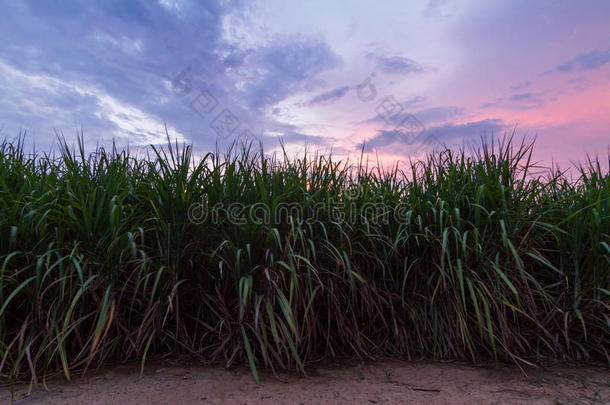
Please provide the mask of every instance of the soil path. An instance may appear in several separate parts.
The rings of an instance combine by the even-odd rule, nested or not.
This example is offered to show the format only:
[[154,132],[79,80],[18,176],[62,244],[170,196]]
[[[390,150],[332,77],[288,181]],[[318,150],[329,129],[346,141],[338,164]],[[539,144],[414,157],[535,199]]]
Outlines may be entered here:
[[[137,365],[116,366],[75,379],[69,384],[58,378],[47,382],[49,391],[45,391],[39,383],[28,396],[29,385],[20,385],[14,388],[13,404],[272,404],[490,404],[593,404],[610,404],[610,371],[605,367],[590,365],[562,366],[545,369],[526,369],[527,375],[512,366],[490,367],[476,367],[460,363],[420,362],[407,362],[392,360],[379,360],[374,362],[342,362],[311,367],[307,377],[285,374],[274,375],[266,371],[261,372],[262,386],[255,385],[247,368],[238,367],[232,369],[195,365],[177,367],[162,363],[150,363],[141,377]],[[12,400],[8,387],[0,387],[0,404],[8,404]]]

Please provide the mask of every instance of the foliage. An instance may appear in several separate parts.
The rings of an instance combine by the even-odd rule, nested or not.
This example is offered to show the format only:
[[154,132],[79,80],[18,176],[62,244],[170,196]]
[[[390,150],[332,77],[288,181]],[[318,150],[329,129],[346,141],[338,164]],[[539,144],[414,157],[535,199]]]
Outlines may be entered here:
[[[0,379],[34,379],[60,371],[69,379],[72,373],[112,361],[144,361],[152,356],[191,356],[212,362],[248,363],[257,379],[256,367],[302,370],[306,362],[335,357],[384,355],[446,359],[497,359],[521,363],[590,358],[610,361],[610,175],[595,159],[578,168],[579,178],[572,182],[559,171],[547,170],[543,176],[532,173],[531,144],[514,145],[511,139],[483,144],[472,152],[443,150],[411,164],[407,173],[396,168],[388,173],[361,164],[354,166],[334,161],[331,156],[316,155],[293,159],[265,155],[253,145],[237,145],[222,157],[216,152],[197,160],[189,146],[152,147],[149,156],[134,156],[115,148],[85,153],[82,140],[75,150],[63,142],[59,156],[25,154],[22,139],[0,143]],[[303,213],[317,212],[315,222],[298,215],[253,222],[247,215],[262,203],[272,211],[280,204],[293,204]],[[205,200],[206,221],[189,221],[190,207]],[[226,208],[234,202],[244,205],[238,216]]]

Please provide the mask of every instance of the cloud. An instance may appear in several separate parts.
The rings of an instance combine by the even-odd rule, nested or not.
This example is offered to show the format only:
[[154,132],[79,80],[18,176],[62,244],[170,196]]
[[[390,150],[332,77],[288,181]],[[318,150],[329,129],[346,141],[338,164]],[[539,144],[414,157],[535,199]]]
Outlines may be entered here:
[[393,74],[399,74],[404,75],[424,73],[427,70],[421,65],[415,61],[405,57],[399,56],[385,56],[370,52],[365,56],[369,59],[372,59],[376,61],[376,69],[382,72]]
[[442,9],[448,2],[448,0],[429,0],[424,11],[424,15],[429,17],[439,15],[441,15]]
[[444,107],[435,107],[418,111],[413,113],[414,116],[424,124],[429,124],[445,122],[446,120],[454,118],[462,114],[464,110],[463,108],[452,106],[448,106]]
[[[44,74],[26,74],[0,61],[0,87],[12,89],[0,103],[0,122],[16,122],[21,128],[33,130],[28,132],[35,135],[43,134],[47,139],[53,139],[54,131],[75,133],[81,128],[86,129],[86,135],[91,131],[99,139],[105,137],[107,142],[113,137],[120,143],[129,143],[133,145],[145,145],[165,139],[165,123],[160,119],[136,107],[124,103],[92,85],[75,84]],[[186,137],[169,124],[168,129],[177,140],[184,141]],[[33,88],[36,92],[36,100],[28,97]]]
[[[395,130],[379,130],[375,136],[369,140],[364,143],[364,152],[369,153],[377,149],[382,149],[388,146],[401,142],[400,134]],[[356,149],[362,149],[362,144],[358,144]]]
[[421,73],[425,71],[421,65],[414,61],[410,59],[402,57],[382,57],[378,59],[377,68],[383,72],[389,73],[402,74],[404,75],[416,73]]
[[0,100],[0,124],[10,131],[22,126],[37,134],[35,141],[42,146],[53,143],[53,129],[71,134],[82,127],[87,139],[97,140],[115,137],[132,142],[156,142],[151,134],[159,132],[164,139],[164,121],[169,123],[171,137],[180,137],[187,132],[193,141],[192,127],[202,127],[190,109],[188,101],[174,93],[170,84],[172,79],[196,59],[206,62],[191,65],[193,88],[200,86],[204,79],[214,83],[222,83],[224,67],[214,52],[222,43],[221,18],[224,12],[220,6],[211,2],[190,10],[183,16],[176,16],[155,2],[131,2],[111,1],[98,5],[86,2],[67,1],[52,5],[47,2],[26,2],[7,7],[8,18],[0,26],[0,37],[11,38],[10,45],[0,50],[0,61],[3,65],[6,96]]
[[402,106],[406,108],[414,108],[419,106],[427,100],[427,98],[423,96],[418,95],[407,100],[402,103]]
[[376,110],[379,114],[363,122],[368,123],[382,123],[386,125],[398,125],[410,116],[415,116],[417,120],[426,125],[442,123],[450,119],[453,119],[462,114],[465,109],[454,106],[443,106],[435,107],[414,111],[409,108],[420,104],[425,98],[418,98],[416,97],[399,104],[390,114],[383,106],[384,100],[377,104]]
[[[0,87],[11,88],[11,92],[0,103],[0,121],[7,122],[18,120],[20,125],[26,128],[46,131],[46,135],[51,138],[55,130],[75,132],[81,128],[86,129],[86,135],[91,132],[99,137],[116,138],[119,143],[129,143],[133,145],[144,145],[165,139],[165,123],[160,119],[136,107],[124,103],[92,85],[74,84],[48,75],[26,74],[5,64],[0,61]],[[184,141],[185,136],[169,124],[168,129],[177,140]],[[30,99],[29,94],[34,88],[36,92],[36,99]]]
[[527,88],[527,87],[531,86],[532,83],[529,81],[527,81],[510,87],[510,88],[512,91],[516,91]]
[[[518,93],[512,94],[506,97],[497,98],[495,102],[486,103],[481,106],[481,108],[489,108],[494,107],[512,110],[526,110],[538,108],[542,106],[546,103],[545,97],[548,93],[548,91],[535,93],[533,92]],[[551,102],[555,99],[551,98]]]
[[610,62],[610,49],[603,51],[599,51],[597,50],[586,53],[582,53],[574,58],[559,65],[555,69],[556,72],[578,72],[588,70],[594,70]]
[[289,132],[282,135],[280,135],[276,138],[287,144],[296,144],[300,146],[313,144],[317,146],[327,146],[333,143],[333,138],[324,137],[322,136],[310,135],[298,132]]
[[254,73],[247,78],[247,82],[244,87],[244,95],[247,99],[250,108],[255,111],[260,111],[266,107],[275,104],[291,95],[302,91],[314,89],[324,84],[315,77],[325,71],[336,67],[341,64],[341,59],[335,54],[325,42],[302,38],[294,38],[275,41],[261,49],[253,50],[244,62],[245,69]]
[[345,96],[346,93],[351,89],[348,85],[343,87],[337,88],[324,93],[318,95],[312,98],[308,103],[309,105],[313,105],[326,103],[338,100]]
[[[120,133],[122,138],[132,141],[156,141],[151,136],[167,122],[172,137],[185,137],[202,148],[212,148],[219,139],[211,124],[220,111],[227,109],[240,121],[234,136],[246,129],[256,133],[273,124],[275,118],[266,109],[298,92],[313,90],[323,85],[318,74],[341,64],[341,60],[325,42],[302,37],[268,37],[262,42],[236,45],[226,38],[225,18],[230,15],[247,15],[247,6],[244,2],[169,0],[157,2],[111,0],[102,4],[67,0],[53,5],[47,2],[11,3],[4,7],[5,18],[0,26],[0,37],[7,39],[7,44],[0,49],[0,64],[13,75],[0,77],[1,87],[6,95],[0,98],[0,126],[10,133],[23,127],[41,134],[35,142],[43,147],[53,141],[53,128],[71,133],[82,126],[86,137],[95,141],[101,138],[108,140]],[[207,115],[198,115],[190,105],[205,89],[218,105]]]
[[519,94],[515,94],[510,96],[510,99],[515,101],[530,100],[534,97],[532,93],[523,93]]
[[[450,123],[440,126],[429,127],[425,131],[418,139],[418,144],[443,144],[453,142],[460,142],[486,134],[492,133],[497,134],[508,128],[501,119],[486,119],[484,120],[470,122],[462,124]],[[419,145],[412,145],[404,142],[402,135],[397,130],[379,130],[375,136],[365,142],[365,152],[370,152],[376,149],[380,151],[385,151],[395,153],[403,153],[407,154]],[[361,143],[358,148],[362,147]]]
[[318,148],[332,148],[336,151],[345,151],[341,146],[337,147],[338,139],[333,137],[307,134],[300,128],[295,125],[281,122],[273,122],[264,132],[262,136],[259,140],[263,142],[264,145],[274,144],[279,141],[285,146],[299,147],[300,148],[305,146],[309,147],[313,146],[314,151]]
[[508,126],[500,119],[486,119],[484,120],[470,122],[463,124],[459,124],[449,123],[441,126],[431,127],[427,129],[426,133],[437,138],[439,141],[448,141],[480,136],[481,134],[492,133],[496,134],[505,130]]

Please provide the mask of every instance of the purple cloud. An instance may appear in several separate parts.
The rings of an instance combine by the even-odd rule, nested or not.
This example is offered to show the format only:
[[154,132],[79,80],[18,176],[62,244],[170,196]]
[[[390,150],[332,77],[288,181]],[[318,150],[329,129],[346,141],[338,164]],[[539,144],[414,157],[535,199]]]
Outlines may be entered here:
[[337,88],[324,93],[318,95],[312,98],[309,102],[310,105],[322,104],[338,100],[345,96],[346,93],[351,89],[348,85],[343,87]]
[[610,62],[610,49],[603,51],[596,50],[587,53],[583,53],[577,56],[573,59],[559,65],[554,69],[559,72],[576,72],[588,70],[593,70],[599,68],[609,62]]
[[[247,7],[239,2],[152,2],[136,1],[127,3],[113,0],[100,4],[67,1],[53,6],[43,1],[4,4],[0,36],[8,41],[0,50],[0,83],[9,93],[0,100],[0,124],[10,133],[24,127],[37,135],[37,144],[43,147],[54,142],[53,129],[74,133],[82,127],[93,143],[102,138],[109,140],[115,137],[131,142],[164,139],[164,122],[168,124],[172,136],[183,137],[203,148],[213,148],[217,138],[211,123],[221,110],[227,109],[238,119],[240,126],[235,133],[248,129],[255,133],[272,126],[274,117],[264,114],[265,108],[301,91],[315,89],[323,84],[316,75],[340,64],[340,59],[325,42],[306,37],[282,36],[268,37],[264,42],[245,45],[226,41],[222,20],[231,13],[247,12]],[[191,104],[204,90],[217,104],[216,110],[203,117],[192,110]]]
[[373,53],[367,54],[367,58],[376,60],[376,67],[379,71],[392,74],[399,74],[404,75],[424,73],[426,71],[424,67],[415,61],[405,57],[397,56],[381,56]]
[[257,111],[269,105],[273,105],[294,93],[318,87],[322,83],[315,79],[317,75],[327,70],[337,67],[341,63],[341,59],[335,54],[325,42],[307,39],[290,39],[275,42],[259,50],[252,50],[250,56],[246,58],[244,64],[252,70],[257,70],[261,72],[255,79],[245,86],[245,95],[252,110]]
[[[499,119],[488,119],[477,121],[460,124],[450,123],[440,126],[429,127],[425,131],[418,139],[419,144],[433,143],[437,144],[454,143],[461,143],[470,140],[478,140],[481,135],[491,133],[496,134],[504,131],[507,127],[505,123]],[[398,152],[407,154],[419,145],[408,144],[397,130],[380,130],[374,137],[365,142],[365,152],[371,152],[375,149],[394,153]],[[358,148],[362,148],[362,144],[358,144]]]

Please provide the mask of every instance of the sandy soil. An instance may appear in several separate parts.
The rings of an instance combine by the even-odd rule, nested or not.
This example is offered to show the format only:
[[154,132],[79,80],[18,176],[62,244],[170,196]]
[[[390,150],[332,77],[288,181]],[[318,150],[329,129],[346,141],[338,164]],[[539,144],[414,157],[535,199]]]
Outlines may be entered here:
[[[164,363],[150,363],[141,377],[137,365],[117,366],[75,378],[72,383],[66,383],[59,378],[47,381],[48,392],[41,386],[17,385],[14,391],[14,404],[252,404],[271,403],[294,404],[367,404],[388,403],[467,404],[557,404],[610,403],[610,369],[601,366],[587,365],[570,366],[566,365],[544,369],[526,369],[527,375],[513,366],[489,367],[477,367],[460,363],[420,362],[405,362],[394,360],[379,360],[374,362],[342,362],[309,367],[308,377],[286,374],[275,376],[270,372],[261,372],[262,386],[255,385],[247,367],[240,367],[229,369],[201,365],[175,366]],[[11,403],[11,393],[8,387],[0,387],[0,404]]]

